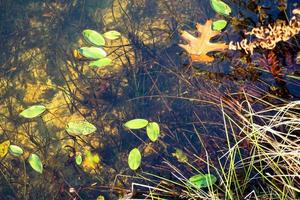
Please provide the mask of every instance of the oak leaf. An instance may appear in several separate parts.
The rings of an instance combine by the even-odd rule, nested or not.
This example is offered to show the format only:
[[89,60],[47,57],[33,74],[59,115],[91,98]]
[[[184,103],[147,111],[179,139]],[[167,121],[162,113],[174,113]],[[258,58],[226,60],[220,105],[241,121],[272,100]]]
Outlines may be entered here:
[[229,48],[228,47],[225,43],[214,43],[210,42],[210,39],[220,34],[220,33],[221,32],[212,30],[212,20],[207,20],[205,24],[203,25],[198,23],[196,24],[196,28],[200,35],[201,36],[195,37],[186,31],[182,31],[181,36],[182,38],[188,42],[188,44],[179,44],[179,46],[186,50],[190,55],[193,62],[211,62],[215,59],[212,57],[207,55],[207,53],[215,51],[223,51]]

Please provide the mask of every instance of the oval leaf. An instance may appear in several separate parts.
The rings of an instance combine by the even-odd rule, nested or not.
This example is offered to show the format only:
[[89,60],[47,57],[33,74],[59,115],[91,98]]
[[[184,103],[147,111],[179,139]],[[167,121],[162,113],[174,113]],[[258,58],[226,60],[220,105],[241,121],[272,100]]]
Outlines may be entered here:
[[220,0],[210,0],[211,5],[212,7],[215,11],[216,12],[219,14],[227,16],[231,13],[231,9],[227,4]]
[[98,196],[96,200],[105,200],[105,197],[103,195],[99,195],[101,196]]
[[103,36],[107,39],[112,40],[119,39],[117,38],[121,37],[121,33],[120,33],[117,31],[112,30],[114,31],[109,31],[104,33]]
[[81,164],[83,160],[81,154],[78,154],[77,156],[76,154],[75,161],[77,165],[81,165]]
[[101,48],[99,47],[82,47],[78,50],[81,55],[87,58],[92,59],[98,59],[103,58],[107,56],[106,52]]
[[8,152],[9,147],[10,145],[10,141],[8,140],[5,141],[0,144],[0,158],[1,158],[5,157]]
[[134,170],[138,169],[141,163],[141,155],[140,151],[136,148],[135,148],[131,150],[128,157],[128,164],[130,168],[130,169]]
[[213,26],[213,30],[218,31],[220,31],[226,27],[227,23],[227,21],[225,20],[218,20],[212,23],[214,24],[211,26]]
[[42,114],[46,109],[46,107],[42,105],[36,105],[32,106],[26,109],[19,114],[21,116],[25,118],[33,118],[38,116]]
[[76,135],[87,135],[92,133],[96,131],[97,129],[94,125],[86,121],[72,121],[74,122],[69,122],[67,126],[66,130],[69,134]]
[[146,128],[147,135],[152,142],[155,142],[157,140],[160,133],[160,128],[158,123],[154,122],[150,122],[150,124],[149,122]]
[[99,67],[103,67],[107,65],[111,64],[112,60],[109,58],[104,58],[94,61],[90,62],[89,65],[90,67],[94,67],[98,68]]
[[22,155],[23,153],[23,149],[20,147],[16,145],[10,145],[9,148],[9,153],[14,156],[18,157]]
[[33,154],[30,155],[28,159],[28,161],[31,167],[37,172],[42,174],[43,170],[43,166],[41,161],[38,155],[37,155],[33,153]]
[[193,176],[189,178],[190,184],[191,182],[193,186],[199,189],[201,188],[205,188],[213,185],[217,180],[217,179],[214,175],[210,174],[205,174],[203,175],[200,174]]
[[129,129],[140,129],[146,127],[148,124],[149,123],[148,120],[144,119],[135,119],[131,120],[125,123],[124,126],[125,127]]
[[89,29],[87,29],[82,32],[82,33],[86,41],[87,41],[92,44],[97,46],[101,46],[105,45],[105,40],[103,36],[99,33],[96,31]]

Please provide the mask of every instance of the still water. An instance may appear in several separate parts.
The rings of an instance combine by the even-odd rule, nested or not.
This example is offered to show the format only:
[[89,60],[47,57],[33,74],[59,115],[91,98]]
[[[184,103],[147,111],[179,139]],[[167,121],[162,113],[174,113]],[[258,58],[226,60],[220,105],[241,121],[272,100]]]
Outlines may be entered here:
[[[259,51],[250,57],[241,51],[218,52],[214,54],[216,61],[206,64],[191,63],[187,54],[177,45],[182,42],[179,31],[186,30],[194,34],[196,22],[203,23],[208,19],[225,19],[229,24],[215,40],[224,42],[237,41],[245,37],[244,31],[256,26],[268,24],[278,19],[290,19],[292,9],[298,6],[298,0],[284,1],[254,1],[230,0],[226,1],[232,9],[231,16],[222,16],[213,11],[208,0],[75,0],[71,1],[55,0],[50,1],[30,0],[0,0],[0,77],[0,134],[1,142],[9,140],[11,144],[21,147],[24,152],[20,157],[2,153],[0,164],[0,199],[95,199],[101,195],[107,199],[116,199],[130,193],[132,182],[144,182],[136,173],[148,172],[171,179],[170,170],[164,162],[168,161],[179,167],[183,173],[190,175],[192,170],[184,166],[176,156],[172,155],[178,148],[186,153],[190,162],[198,168],[203,168],[203,164],[192,155],[206,156],[199,138],[200,134],[210,155],[215,158],[226,149],[222,115],[219,109],[219,99],[225,97],[230,93],[246,90],[254,95],[262,96],[267,92],[284,99],[292,100],[300,98],[299,83],[299,64],[296,59],[299,46],[283,44],[274,50],[285,75],[280,82],[269,71],[268,66],[259,68],[261,59],[268,55],[268,51]],[[113,63],[103,68],[90,68],[87,60],[74,55],[74,50],[86,45],[81,32],[86,29],[92,29],[102,33],[112,30],[120,32],[122,36],[118,40],[108,41],[104,48]],[[124,123],[136,117],[159,123],[160,129],[159,139],[154,143],[149,140],[144,129],[131,131],[123,127]],[[68,122],[88,121],[98,129],[90,135],[72,136],[65,130]],[[135,172],[129,169],[127,162],[129,151],[136,147],[142,152],[142,162],[140,168]],[[44,105],[47,110],[40,116],[30,119],[23,119],[18,113],[33,105]],[[28,161],[31,154],[38,155],[42,163],[43,170],[40,174],[34,170]],[[76,163],[76,159],[79,154],[83,159],[81,164]],[[2,144],[0,152],[5,149]]]

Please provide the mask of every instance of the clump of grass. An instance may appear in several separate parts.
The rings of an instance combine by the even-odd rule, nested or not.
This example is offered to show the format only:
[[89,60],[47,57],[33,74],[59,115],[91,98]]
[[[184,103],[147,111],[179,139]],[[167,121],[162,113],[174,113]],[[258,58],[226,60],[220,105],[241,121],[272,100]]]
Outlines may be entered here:
[[[210,187],[201,189],[192,188],[188,181],[188,177],[174,164],[168,161],[163,161],[171,170],[172,178],[167,178],[149,173],[145,173],[141,176],[148,184],[143,184],[133,183],[133,190],[135,186],[146,188],[144,196],[151,199],[158,199],[163,197],[181,199],[271,199],[298,199],[300,190],[300,141],[298,137],[300,126],[300,101],[295,101],[278,105],[273,105],[264,100],[249,94],[244,94],[244,101],[240,102],[239,109],[232,109],[235,114],[228,112],[228,102],[221,101],[220,109],[222,111],[227,150],[223,155],[217,158],[218,163],[211,161],[216,158],[211,158],[203,142],[202,144],[206,157],[194,155],[195,159],[206,164],[206,169],[198,169],[195,162],[185,163],[185,167],[194,173],[211,173],[218,177],[217,183]],[[254,108],[256,104],[264,105],[263,109]],[[195,130],[201,143],[202,140],[200,134]],[[255,101],[255,105],[250,103]]]

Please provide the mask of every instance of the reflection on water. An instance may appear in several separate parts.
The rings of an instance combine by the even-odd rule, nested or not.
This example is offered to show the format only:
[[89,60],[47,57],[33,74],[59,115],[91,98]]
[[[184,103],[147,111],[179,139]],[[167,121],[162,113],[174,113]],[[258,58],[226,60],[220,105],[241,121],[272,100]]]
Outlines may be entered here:
[[[173,1],[161,0],[114,0],[101,1],[97,0],[77,1],[17,1],[3,0],[0,5],[0,46],[2,50],[0,60],[1,89],[0,122],[1,141],[7,140],[23,148],[25,154],[21,157],[7,156],[1,160],[1,196],[11,199],[69,199],[73,197],[79,199],[94,199],[101,194],[110,199],[116,199],[119,194],[127,193],[131,182],[127,175],[134,175],[127,167],[127,154],[133,148],[138,146],[143,155],[142,167],[144,171],[169,175],[168,169],[162,167],[161,161],[165,159],[178,162],[172,155],[176,149],[183,149],[191,155],[205,156],[195,130],[203,136],[204,143],[209,144],[210,155],[220,155],[225,147],[224,142],[222,116],[215,107],[204,102],[217,102],[221,98],[225,97],[224,93],[235,92],[247,88],[256,95],[262,95],[269,89],[282,98],[298,98],[300,92],[296,90],[298,82],[286,77],[281,83],[268,73],[256,70],[251,58],[240,52],[216,53],[216,62],[208,65],[200,64],[190,65],[187,57],[177,45],[180,41],[179,32],[182,29],[193,31],[195,22],[203,22],[209,18],[220,18],[210,9],[208,0]],[[257,25],[259,8],[265,10],[266,16],[260,16],[265,24],[284,15],[275,5],[264,5],[260,7],[253,1],[230,1],[234,17],[228,19],[230,24],[218,40],[237,40],[243,37],[242,29]],[[123,34],[121,39],[109,42],[105,48],[114,65],[99,69],[92,69],[87,66],[87,62],[74,58],[72,51],[84,45],[81,33],[86,28],[97,30],[102,33],[109,30],[117,30]],[[143,118],[160,123],[162,133],[159,142],[151,143],[143,131],[134,131],[135,135],[124,129],[123,123],[134,118]],[[76,138],[66,133],[65,128],[69,121],[87,120],[97,127],[97,131],[90,135]],[[27,120],[21,118],[17,115],[28,106],[39,104],[47,106],[47,112],[35,119]],[[39,174],[32,170],[26,160],[32,152],[40,156],[44,166],[44,174]],[[299,66],[295,64],[281,70],[294,74],[299,73]],[[282,48],[289,50],[291,59],[295,57],[299,47],[291,49],[283,43]],[[81,166],[76,165],[75,158],[79,153],[85,158]],[[284,50],[276,49],[278,60],[283,63]],[[288,16],[294,2],[290,1],[287,8]],[[200,168],[202,162],[195,160],[195,165]],[[111,192],[108,188],[114,188],[116,192]],[[259,87],[261,92],[254,88]]]

